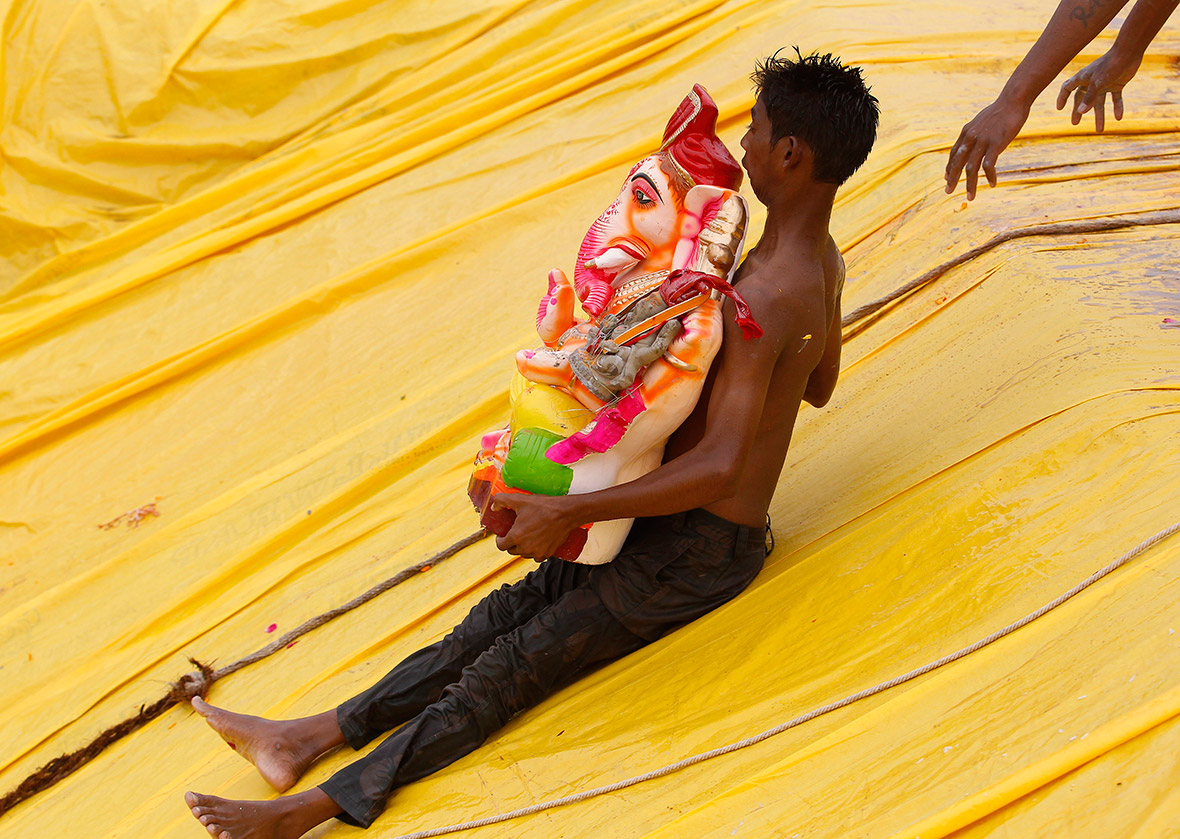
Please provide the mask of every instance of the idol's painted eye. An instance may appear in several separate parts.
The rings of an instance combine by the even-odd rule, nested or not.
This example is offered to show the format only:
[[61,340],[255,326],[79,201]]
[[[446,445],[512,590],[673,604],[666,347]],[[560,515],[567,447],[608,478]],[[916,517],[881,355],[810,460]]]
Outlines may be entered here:
[[637,209],[644,210],[652,208],[663,200],[659,189],[649,175],[645,173],[639,173],[632,178],[632,193]]

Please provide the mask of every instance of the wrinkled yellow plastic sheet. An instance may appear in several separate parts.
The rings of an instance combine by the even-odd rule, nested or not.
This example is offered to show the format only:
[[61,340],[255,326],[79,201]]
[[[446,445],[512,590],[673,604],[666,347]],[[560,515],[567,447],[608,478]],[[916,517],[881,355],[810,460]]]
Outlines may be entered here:
[[[862,65],[883,107],[879,142],[864,168],[839,194],[832,227],[848,261],[847,312],[1008,229],[1177,207],[1180,27],[1165,27],[1126,93],[1128,116],[1101,138],[1053,110],[1051,87],[1001,164],[1001,185],[970,205],[940,188],[945,155],[961,124],[991,99],[1050,14],[1052,3],[842,2],[298,2],[188,3],[13,0],[3,17],[0,224],[0,791],[163,694],[194,657],[225,665],[409,565],[476,529],[464,486],[478,436],[504,418],[512,351],[533,344],[532,312],[550,266],[570,268],[579,240],[633,160],[654,148],[667,114],[696,80],[722,105],[722,135],[735,149],[751,105],[751,59],[796,43]],[[396,793],[371,834],[387,836],[486,816],[602,785],[741,739],[964,647],[1039,607],[1180,517],[1180,334],[1164,318],[1180,319],[1180,225],[1149,225],[1090,235],[1046,235],[1002,244],[847,332],[842,380],[828,408],[804,411],[772,511],[778,545],[754,586],[730,605],[560,692],[454,766]],[[1014,635],[942,669],[744,750],[613,795],[470,833],[480,837],[1165,837],[1179,825],[1180,537],[1174,537]],[[329,709],[453,625],[484,592],[529,570],[485,541],[213,687],[214,703],[280,718]],[[187,707],[177,707],[0,820],[4,837],[193,837],[202,834],[181,800],[186,789],[249,799],[273,794]],[[298,789],[314,786],[353,756],[336,753],[313,769]],[[140,525],[101,526],[153,503]],[[356,830],[331,822],[313,836],[353,836]],[[1086,63],[1110,46],[1107,32],[1077,60]]]

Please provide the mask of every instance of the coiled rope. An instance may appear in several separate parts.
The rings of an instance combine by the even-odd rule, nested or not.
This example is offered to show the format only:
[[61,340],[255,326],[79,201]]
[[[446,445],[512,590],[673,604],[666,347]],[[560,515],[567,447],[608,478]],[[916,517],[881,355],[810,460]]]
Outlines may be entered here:
[[1180,531],[1180,521],[1152,536],[1068,591],[1026,616],[962,649],[894,678],[803,714],[754,736],[728,745],[704,752],[637,776],[565,797],[539,803],[506,813],[453,825],[401,835],[391,839],[424,839],[491,825],[583,801],[665,776],[702,762],[749,747],[811,720],[897,686],[949,664],[991,644],[1053,610],[1163,540]]

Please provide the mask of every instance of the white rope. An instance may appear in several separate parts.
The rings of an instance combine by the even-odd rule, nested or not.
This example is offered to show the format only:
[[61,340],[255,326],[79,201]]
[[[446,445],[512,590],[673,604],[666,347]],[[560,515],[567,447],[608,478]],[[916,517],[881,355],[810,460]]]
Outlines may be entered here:
[[751,746],[808,721],[909,681],[972,653],[1015,631],[1054,609],[1161,541],[1180,531],[1180,521],[1146,540],[1062,595],[1021,619],[986,637],[960,650],[895,678],[811,711],[747,739],[695,755],[650,772],[614,783],[561,798],[543,802],[506,813],[463,823],[405,834],[392,839],[424,839],[499,823],[610,793],[670,774],[701,762]]

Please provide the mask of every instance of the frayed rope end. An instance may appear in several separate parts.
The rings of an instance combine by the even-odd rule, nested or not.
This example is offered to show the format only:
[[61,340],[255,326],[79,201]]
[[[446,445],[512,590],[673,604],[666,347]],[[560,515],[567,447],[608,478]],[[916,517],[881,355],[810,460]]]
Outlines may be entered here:
[[194,697],[199,696],[204,699],[217,677],[215,672],[211,666],[190,657],[189,661],[197,669],[186,674],[172,684],[168,697],[178,702],[189,701]]

